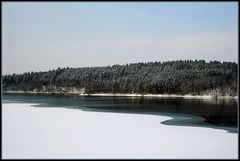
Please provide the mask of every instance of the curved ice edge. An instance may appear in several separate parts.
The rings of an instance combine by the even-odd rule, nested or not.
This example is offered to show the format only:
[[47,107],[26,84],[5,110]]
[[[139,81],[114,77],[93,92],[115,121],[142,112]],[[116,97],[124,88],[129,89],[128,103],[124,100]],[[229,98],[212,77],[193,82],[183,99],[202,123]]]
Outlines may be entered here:
[[83,107],[85,108],[81,109],[82,111],[97,112],[117,113],[128,114],[134,114],[149,115],[162,116],[166,116],[170,118],[170,119],[160,122],[161,124],[171,126],[186,126],[195,127],[210,128],[214,129],[223,130],[229,133],[238,133],[238,128],[221,126],[216,126],[212,124],[205,122],[206,119],[203,117],[186,114],[168,113],[164,112],[158,113],[157,114],[152,112],[145,112],[141,113],[141,112],[136,113],[119,111],[118,112],[114,111],[102,110],[91,108]]
[[238,133],[238,128],[231,127],[219,126],[215,126],[211,124],[205,122],[205,118],[199,116],[195,116],[186,114],[164,114],[166,115],[170,117],[171,117],[171,119],[160,122],[160,123],[164,125],[175,126],[189,126],[196,127],[211,128],[215,129],[224,130],[228,132],[229,133]]
[[149,115],[162,116],[166,116],[170,118],[170,119],[160,122],[161,124],[171,126],[186,126],[195,127],[210,128],[214,129],[223,130],[229,133],[238,133],[238,128],[221,126],[215,126],[204,121],[207,120],[203,117],[186,114],[182,114],[164,113],[162,112],[157,114],[152,112],[144,113],[130,113],[121,111],[121,112],[102,110],[92,108],[84,107],[81,109],[79,110],[90,112],[102,112],[113,113],[130,114],[134,114]]
[[[238,128],[221,126],[215,126],[211,124],[205,122],[205,118],[198,116],[191,115],[187,114],[182,114],[164,113],[158,113],[160,114],[152,113],[127,113],[130,114],[153,115],[162,116],[166,116],[172,118],[161,122],[160,122],[161,124],[171,126],[187,126],[194,127],[211,128],[215,129],[224,130],[229,133],[238,133]],[[128,112],[116,112],[110,111],[100,110],[84,107],[82,109],[78,108],[78,109],[70,107],[61,107],[59,108],[71,109],[80,110],[90,112],[98,112],[117,113],[121,113],[123,114]],[[26,104],[30,106],[30,107],[34,107],[38,108],[40,107],[44,107],[42,103],[24,103],[20,102],[23,104]],[[50,108],[58,108],[60,107],[55,107],[51,106]],[[14,103],[16,102],[11,102]]]

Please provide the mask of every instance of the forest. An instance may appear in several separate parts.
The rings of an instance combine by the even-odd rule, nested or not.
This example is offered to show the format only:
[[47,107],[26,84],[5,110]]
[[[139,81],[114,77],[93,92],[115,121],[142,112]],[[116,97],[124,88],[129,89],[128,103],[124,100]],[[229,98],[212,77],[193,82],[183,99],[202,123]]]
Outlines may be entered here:
[[96,93],[120,93],[153,94],[179,94],[184,95],[188,94],[195,95],[237,96],[237,81],[238,77],[237,72],[238,68],[238,64],[234,62],[225,62],[213,61],[207,62],[203,60],[180,60],[176,61],[157,62],[137,63],[132,63],[124,65],[103,66],[103,67],[60,68],[43,72],[28,72],[21,74],[2,75],[2,91],[22,91],[62,93],[68,93],[68,92],[89,94]]

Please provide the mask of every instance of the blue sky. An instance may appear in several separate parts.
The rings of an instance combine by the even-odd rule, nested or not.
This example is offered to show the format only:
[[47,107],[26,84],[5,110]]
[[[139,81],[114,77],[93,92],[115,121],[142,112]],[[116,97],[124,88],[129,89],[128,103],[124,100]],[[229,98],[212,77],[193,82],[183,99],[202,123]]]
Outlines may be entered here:
[[233,61],[237,62],[238,56],[238,2],[165,2],[115,2],[73,2],[69,3],[65,2],[58,3],[54,2],[50,3],[36,2],[32,3],[26,2],[4,2],[2,9],[2,50],[3,74],[20,73],[31,71],[43,71],[60,67],[104,66],[104,65],[123,64],[134,62],[163,61],[185,59],[203,59],[207,61],[213,60],[226,61]]

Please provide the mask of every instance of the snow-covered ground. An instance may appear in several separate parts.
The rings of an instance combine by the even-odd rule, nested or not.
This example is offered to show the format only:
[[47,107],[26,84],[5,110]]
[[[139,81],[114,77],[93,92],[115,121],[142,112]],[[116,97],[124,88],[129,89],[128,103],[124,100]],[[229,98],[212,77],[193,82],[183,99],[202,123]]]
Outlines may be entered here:
[[234,158],[238,158],[238,134],[216,129],[196,127],[170,126],[159,123],[169,119],[171,117],[136,114],[105,113],[103,112],[88,112],[74,109],[52,108],[43,108],[31,107],[30,104],[3,104],[2,111],[2,157],[5,158],[120,158],[157,158],[161,159],[170,158],[178,159],[189,158],[199,159],[212,158],[217,159]]
[[[80,91],[75,91],[61,92],[53,91],[55,92],[50,92],[44,91],[46,92],[40,91],[42,92],[28,91],[23,91],[19,90],[17,91],[4,91],[4,93],[13,93],[31,94],[47,94],[52,95],[53,93],[56,94],[72,95],[83,96],[102,96],[107,97],[105,96],[114,97],[112,96],[121,97],[152,97],[169,98],[177,98],[194,99],[211,99],[215,97],[212,95],[193,95],[189,94],[185,95],[169,94],[140,94],[134,93],[130,94],[122,93],[99,93],[87,94]],[[218,99],[238,99],[238,96],[231,96],[225,95],[227,96],[218,96]],[[63,86],[62,88],[64,88]]]

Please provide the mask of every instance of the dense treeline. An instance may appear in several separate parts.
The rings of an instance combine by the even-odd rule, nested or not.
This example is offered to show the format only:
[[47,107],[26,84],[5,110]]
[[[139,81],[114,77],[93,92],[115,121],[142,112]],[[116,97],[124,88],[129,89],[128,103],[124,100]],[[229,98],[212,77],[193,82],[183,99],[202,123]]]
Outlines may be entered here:
[[20,74],[6,75],[2,77],[2,86],[4,91],[13,91],[17,90],[41,92],[47,91],[50,92],[68,92],[70,91],[90,93],[136,93],[145,94],[149,93],[156,94],[186,94],[201,95],[205,94],[222,95],[228,95],[235,96],[237,93],[237,64],[232,62],[225,62],[211,61],[208,63],[203,60],[195,61],[188,60],[184,61],[180,60],[180,61],[157,62],[141,63],[136,63],[124,65],[117,65],[102,67],[65,68],[60,68],[46,72],[31,72]]

